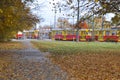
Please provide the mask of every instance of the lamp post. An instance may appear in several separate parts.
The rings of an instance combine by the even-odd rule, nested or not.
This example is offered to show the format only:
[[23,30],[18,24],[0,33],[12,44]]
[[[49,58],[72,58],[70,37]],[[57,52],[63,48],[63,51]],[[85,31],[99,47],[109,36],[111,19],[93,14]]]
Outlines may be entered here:
[[102,25],[101,23],[102,27],[101,29],[103,30],[104,26],[104,15],[102,13]]
[[75,13],[74,11],[72,16],[73,18],[73,26],[74,28],[74,23]]
[[78,4],[78,8],[77,15],[77,22],[79,22],[79,14],[80,12],[79,7],[80,3],[79,5],[80,0],[77,0]]
[[50,2],[48,3],[52,4],[54,9],[51,10],[54,11],[54,29],[56,26],[56,22],[57,14],[56,16],[57,12],[57,8],[59,7],[59,2],[56,2],[53,0],[53,2]]
[[57,11],[56,8],[56,4],[54,7],[54,29],[56,26],[56,15]]
[[[79,21],[79,14],[80,12],[79,7],[80,3],[79,5],[80,0],[77,0],[78,5],[77,3],[78,8],[77,13],[77,24]],[[77,25],[76,37],[76,41],[79,42],[79,27],[78,26],[80,25]]]
[[93,11],[92,21],[93,19],[92,26],[92,41],[96,40],[95,39],[94,28],[94,13]]

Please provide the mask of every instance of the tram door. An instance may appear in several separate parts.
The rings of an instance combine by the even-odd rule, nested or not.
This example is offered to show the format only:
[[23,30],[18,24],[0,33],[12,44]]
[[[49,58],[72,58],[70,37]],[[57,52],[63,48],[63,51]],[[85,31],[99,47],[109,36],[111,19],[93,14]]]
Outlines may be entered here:
[[64,40],[66,40],[66,37],[67,31],[65,30],[62,31],[63,39]]
[[52,40],[55,40],[55,37],[56,31],[52,31],[51,36],[52,34],[51,38],[52,36]]
[[118,31],[117,34],[118,37],[118,41],[120,41],[120,31]]
[[81,41],[85,41],[86,39],[86,31],[81,31],[80,34],[80,39]]
[[105,34],[107,36],[111,35],[110,34],[110,31],[106,31]]
[[94,30],[94,36],[95,40],[98,40],[99,33],[100,32],[96,30],[95,32]]
[[103,41],[103,37],[104,33],[103,35],[104,31],[99,31],[98,41],[99,39],[99,41]]

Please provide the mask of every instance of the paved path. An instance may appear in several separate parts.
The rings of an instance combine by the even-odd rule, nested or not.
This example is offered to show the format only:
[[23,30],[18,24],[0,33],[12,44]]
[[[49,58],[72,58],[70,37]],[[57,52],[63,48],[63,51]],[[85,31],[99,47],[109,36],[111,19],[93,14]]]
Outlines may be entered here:
[[[47,53],[43,53],[36,49],[32,47],[31,43],[29,42],[31,41],[26,40],[28,41],[22,41],[23,44],[27,47],[26,49],[14,51],[16,53],[18,53],[16,54],[20,56],[19,57],[13,56],[15,59],[12,63],[10,68],[12,68],[12,75],[11,73],[9,74],[10,73],[6,74],[9,75],[6,77],[9,77],[4,80],[67,80],[67,73],[61,70],[58,66],[53,64],[46,56]],[[1,80],[2,80],[2,78],[0,79]]]

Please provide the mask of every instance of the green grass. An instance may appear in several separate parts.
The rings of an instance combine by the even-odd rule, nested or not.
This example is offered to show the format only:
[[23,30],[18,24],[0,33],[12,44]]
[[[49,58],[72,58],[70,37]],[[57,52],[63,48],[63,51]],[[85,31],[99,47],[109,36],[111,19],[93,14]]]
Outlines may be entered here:
[[[113,79],[118,80],[119,75],[120,71],[119,66],[120,62],[120,43],[102,42],[77,42],[59,41],[35,41],[37,42],[32,42],[36,47],[42,51],[47,52],[53,53],[49,56],[49,57],[51,61],[55,64],[60,66],[60,68],[67,72],[70,77],[68,80],[72,80],[71,79],[71,77],[75,79],[76,80],[109,80]],[[92,78],[91,76],[92,74]]]
[[44,52],[49,52],[55,54],[59,55],[58,54],[62,55],[69,54],[78,54],[85,53],[83,54],[88,53],[86,54],[91,53],[119,53],[120,51],[120,43],[116,43],[104,42],[74,42],[60,41],[50,41],[52,42],[48,41],[33,41],[32,43],[40,50]]

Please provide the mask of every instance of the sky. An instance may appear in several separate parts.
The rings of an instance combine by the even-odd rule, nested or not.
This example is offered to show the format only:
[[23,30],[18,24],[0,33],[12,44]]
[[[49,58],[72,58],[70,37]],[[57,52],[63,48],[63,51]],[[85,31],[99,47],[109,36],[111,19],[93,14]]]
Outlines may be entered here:
[[[41,24],[36,25],[38,26],[51,25],[55,24],[54,23],[55,9],[52,7],[55,7],[51,4],[56,3],[61,0],[35,0],[35,2],[33,4],[32,6],[31,4],[32,12],[40,18],[42,18],[42,19],[40,23]],[[62,11],[60,14],[57,7],[56,20],[57,22],[57,18],[60,17],[66,17],[61,14],[66,13]],[[108,14],[105,16],[107,21],[110,21],[112,16],[113,17],[115,16],[111,13],[112,14]],[[72,16],[69,20],[69,21],[73,21]]]
[[[36,2],[33,2],[38,4],[38,6],[41,5],[40,7],[37,7],[37,5],[35,4],[36,6],[33,7],[33,10],[32,10],[34,14],[37,15],[38,17],[42,18],[41,22],[40,23],[41,26],[44,26],[44,25],[53,25],[54,22],[54,15],[55,15],[55,11],[51,11],[54,10],[52,3],[55,3],[58,2],[59,0],[55,0],[54,2],[53,0],[37,0]],[[60,13],[57,11],[56,16],[58,18],[60,16]],[[37,7],[35,10],[34,7]],[[43,4],[41,5],[41,3]],[[51,5],[50,2],[51,2]],[[44,2],[45,1],[45,2]]]

